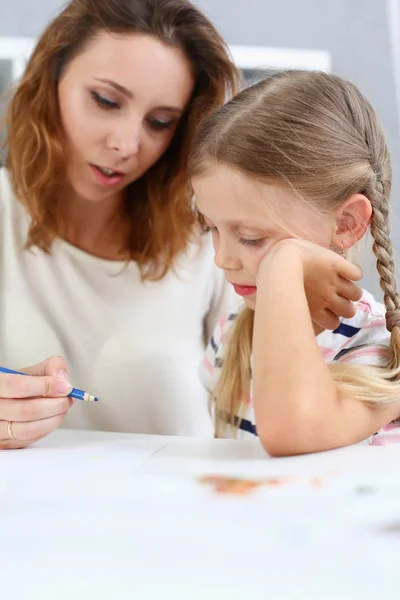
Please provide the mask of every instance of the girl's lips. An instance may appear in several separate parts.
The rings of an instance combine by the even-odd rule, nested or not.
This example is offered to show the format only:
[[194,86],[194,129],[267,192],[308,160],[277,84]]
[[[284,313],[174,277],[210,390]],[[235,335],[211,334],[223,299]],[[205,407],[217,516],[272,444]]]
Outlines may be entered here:
[[234,284],[232,284],[237,294],[243,296],[248,296],[253,295],[255,294],[257,289],[256,286],[249,286]]

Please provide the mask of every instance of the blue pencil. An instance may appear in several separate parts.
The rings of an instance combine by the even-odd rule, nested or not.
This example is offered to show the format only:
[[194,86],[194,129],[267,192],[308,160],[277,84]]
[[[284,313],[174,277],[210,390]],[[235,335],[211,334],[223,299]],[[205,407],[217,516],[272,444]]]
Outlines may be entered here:
[[[82,390],[75,388],[73,388],[69,395],[71,397],[78,400],[89,402],[98,402],[98,398],[91,394]],[[4,367],[0,367],[0,373],[4,373],[20,375],[28,375],[28,374],[9,369]]]

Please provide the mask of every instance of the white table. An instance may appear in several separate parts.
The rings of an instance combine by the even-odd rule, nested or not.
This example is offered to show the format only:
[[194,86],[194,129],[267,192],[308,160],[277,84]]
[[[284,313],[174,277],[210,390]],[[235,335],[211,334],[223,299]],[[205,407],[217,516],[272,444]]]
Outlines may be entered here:
[[[0,452],[0,598],[15,600],[160,600],[267,599],[276,600],[367,600],[399,597],[400,583],[400,446],[374,447],[362,445],[316,455],[270,460],[257,443],[219,440],[204,441],[151,436],[65,431],[57,432],[28,450]],[[263,480],[264,484],[246,495],[223,494],[200,482],[198,477],[217,473]],[[276,478],[286,476],[287,480],[276,486]]]

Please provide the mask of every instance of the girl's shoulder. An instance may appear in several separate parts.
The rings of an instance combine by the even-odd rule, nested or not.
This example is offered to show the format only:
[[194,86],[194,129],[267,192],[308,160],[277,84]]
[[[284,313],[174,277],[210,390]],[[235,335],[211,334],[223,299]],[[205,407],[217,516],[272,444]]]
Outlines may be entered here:
[[202,365],[201,377],[205,386],[210,393],[216,384],[221,370],[226,347],[228,343],[231,332],[236,319],[239,313],[237,312],[226,313],[226,314],[219,319],[215,327],[212,335],[205,352]]
[[354,316],[349,319],[342,319],[338,328],[333,331],[323,331],[317,338],[317,342],[320,347],[326,362],[343,361],[349,361],[355,359],[357,350],[357,356],[360,360],[362,354],[366,360],[375,361],[388,345],[390,341],[390,334],[386,327],[386,310],[383,304],[375,300],[372,294],[364,289],[362,297],[355,305],[356,311]]
[[224,349],[228,343],[231,332],[232,332],[233,326],[240,312],[231,312],[222,316],[218,321],[210,341],[209,345],[213,350],[214,352],[219,353],[221,349]]

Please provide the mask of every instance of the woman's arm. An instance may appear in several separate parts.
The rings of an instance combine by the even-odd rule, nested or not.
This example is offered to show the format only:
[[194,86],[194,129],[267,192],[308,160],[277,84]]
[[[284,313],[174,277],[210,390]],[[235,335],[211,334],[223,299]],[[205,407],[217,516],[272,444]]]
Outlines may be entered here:
[[358,401],[339,397],[330,371],[323,358],[316,341],[316,335],[310,314],[304,283],[311,265],[325,286],[333,285],[343,260],[339,257],[335,266],[335,255],[323,249],[314,248],[308,261],[304,260],[304,249],[295,243],[284,243],[264,259],[259,271],[255,318],[253,368],[253,383],[254,405],[258,435],[266,450],[273,455],[287,455],[326,450],[358,442],[373,434],[400,414],[400,403],[371,408]]

